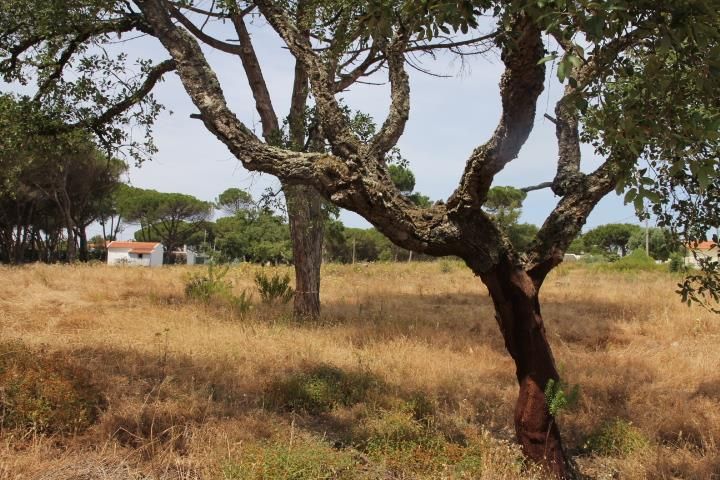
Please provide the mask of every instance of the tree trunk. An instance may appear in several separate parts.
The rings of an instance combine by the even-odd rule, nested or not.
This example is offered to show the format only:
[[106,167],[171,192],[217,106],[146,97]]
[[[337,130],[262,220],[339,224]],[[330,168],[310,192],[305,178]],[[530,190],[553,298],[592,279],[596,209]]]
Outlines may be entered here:
[[323,223],[322,200],[320,194],[311,187],[295,185],[283,185],[287,205],[293,253],[296,281],[293,314],[296,320],[314,320],[319,318],[320,312],[320,271],[322,259],[322,249],[324,232]]
[[77,246],[74,228],[70,227],[66,227],[67,235],[67,240],[66,261],[69,263],[75,263],[77,259]]
[[87,262],[89,259],[88,244],[87,239],[86,226],[80,226],[77,230],[77,236],[79,239],[79,258],[81,262]]
[[514,415],[516,435],[525,455],[530,459],[543,465],[559,479],[571,478],[571,472],[562,445],[559,429],[555,420],[549,412],[544,391],[549,380],[559,381],[559,377],[548,341],[540,311],[537,288],[528,274],[523,269],[505,261],[489,272],[480,275],[488,289],[496,310],[496,317],[508,351],[515,362],[519,393]]

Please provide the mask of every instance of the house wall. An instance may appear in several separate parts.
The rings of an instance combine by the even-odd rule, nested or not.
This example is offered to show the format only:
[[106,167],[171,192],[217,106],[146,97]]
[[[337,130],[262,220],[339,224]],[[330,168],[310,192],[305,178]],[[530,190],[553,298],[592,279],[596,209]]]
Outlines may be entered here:
[[151,254],[143,254],[141,259],[140,254],[132,253],[128,254],[130,264],[138,266],[152,266],[151,261]]
[[163,258],[164,248],[160,245],[155,248],[150,257],[150,261],[149,265],[153,267],[158,267],[163,265]]
[[163,265],[163,246],[158,246],[149,254],[143,254],[143,258],[140,258],[138,254],[130,254],[130,248],[108,248],[107,265],[123,264],[124,263],[129,265],[144,266],[158,267]]
[[107,261],[108,265],[114,265],[120,263],[130,262],[129,257],[129,248],[125,249],[115,248],[108,248]]
[[[708,258],[715,261],[720,261],[720,251],[717,247],[712,249],[703,251],[698,251],[697,254],[698,258]],[[699,265],[695,257],[691,252],[685,258],[685,264],[694,266]]]

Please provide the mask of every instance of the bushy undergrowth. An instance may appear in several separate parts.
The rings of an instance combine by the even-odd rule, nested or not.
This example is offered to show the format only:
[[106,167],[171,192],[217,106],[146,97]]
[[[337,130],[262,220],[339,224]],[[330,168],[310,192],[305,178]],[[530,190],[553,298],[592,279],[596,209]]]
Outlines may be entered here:
[[685,263],[685,259],[683,255],[679,253],[674,253],[669,257],[668,267],[669,271],[675,273],[684,273],[688,271],[688,268]]
[[613,261],[603,261],[595,257],[582,261],[592,264],[593,268],[602,271],[629,272],[638,271],[667,271],[667,267],[655,263],[654,259],[646,254],[644,250],[638,249],[625,256]]
[[624,457],[639,449],[646,447],[649,443],[645,436],[635,427],[631,423],[621,419],[615,419],[614,421],[608,422],[599,427],[588,439],[585,446],[588,451],[595,454],[609,456],[617,456]]
[[281,409],[306,412],[312,414],[319,414],[329,411],[338,406],[349,406],[367,400],[374,390],[381,386],[381,381],[370,373],[362,371],[356,372],[348,372],[330,365],[319,365],[305,371],[294,374],[283,380],[276,382],[271,388],[269,394],[271,402],[277,407]]
[[59,353],[49,354],[43,351],[34,351],[19,342],[0,343],[0,426],[4,429],[17,429],[23,431],[34,431],[40,433],[75,433],[86,429],[94,424],[106,403],[98,388],[91,382],[89,372],[70,358]]
[[293,297],[294,291],[290,284],[290,279],[289,275],[280,276],[277,272],[270,277],[262,271],[255,274],[255,282],[259,291],[263,303],[272,304],[287,304]]
[[245,289],[239,294],[234,294],[232,282],[226,278],[230,266],[218,267],[211,263],[208,265],[207,274],[203,275],[192,275],[187,281],[185,287],[185,295],[189,299],[203,303],[207,305],[212,305],[228,307],[233,311],[241,315],[246,314],[250,309],[252,305],[251,300],[251,295]]

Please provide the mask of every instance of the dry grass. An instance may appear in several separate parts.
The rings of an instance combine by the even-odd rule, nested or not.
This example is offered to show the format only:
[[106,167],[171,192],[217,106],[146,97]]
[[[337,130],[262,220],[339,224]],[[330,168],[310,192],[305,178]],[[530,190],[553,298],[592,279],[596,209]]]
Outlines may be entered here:
[[[4,343],[15,340],[33,350],[84,369],[105,399],[100,417],[89,429],[72,433],[47,433],[5,426],[0,435],[0,479],[314,479],[463,478],[512,479],[541,478],[525,465],[512,441],[511,415],[516,389],[511,361],[505,353],[485,288],[460,264],[443,261],[437,263],[323,267],[324,321],[313,325],[293,324],[286,309],[259,305],[242,319],[226,310],[187,302],[182,293],[190,268],[147,269],[97,266],[38,266],[0,269],[4,290],[0,302],[0,337]],[[700,309],[684,307],[673,293],[676,277],[655,273],[603,273],[571,265],[554,273],[544,287],[542,301],[550,338],[566,382],[581,385],[580,403],[559,417],[567,444],[583,472],[593,478],[720,479],[720,320]],[[640,440],[635,448],[587,452],[586,445],[615,445],[624,438],[597,439],[599,433],[618,423]],[[231,269],[236,290],[253,289],[254,267],[245,266]]]

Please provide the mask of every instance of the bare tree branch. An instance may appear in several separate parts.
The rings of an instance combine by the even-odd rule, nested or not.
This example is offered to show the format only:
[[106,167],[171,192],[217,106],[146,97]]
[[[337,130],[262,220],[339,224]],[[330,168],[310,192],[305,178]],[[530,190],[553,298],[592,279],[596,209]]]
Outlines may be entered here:
[[404,49],[406,42],[405,34],[400,34],[387,49],[389,72],[389,77],[391,85],[391,103],[387,119],[377,134],[370,140],[370,154],[379,159],[383,159],[388,151],[395,146],[403,133],[409,116],[410,108],[410,91],[409,78],[404,67],[405,62]]
[[82,120],[71,126],[75,127],[94,127],[108,123],[114,118],[122,114],[135,105],[148,95],[165,74],[176,69],[176,64],[174,60],[165,60],[153,68],[148,74],[144,83],[133,93],[109,108],[105,112],[94,118],[90,118]]
[[255,105],[261,120],[263,132],[263,136],[267,143],[271,143],[273,135],[279,134],[280,126],[278,117],[273,105],[271,97],[258,59],[253,44],[242,15],[233,15],[232,21],[239,39],[239,55],[251,89],[255,101]]
[[341,158],[350,158],[358,155],[362,149],[360,141],[352,132],[335,96],[336,90],[334,79],[335,70],[328,72],[307,38],[289,20],[289,15],[271,0],[256,0],[256,4],[264,16],[276,31],[283,39],[295,58],[303,63],[309,74],[309,78],[312,85],[317,107],[321,114],[323,130],[329,141],[333,152]]
[[212,17],[220,19],[228,19],[229,15],[227,14],[199,8],[191,5],[187,5],[180,2],[173,1],[169,1],[168,4],[173,7],[178,8],[182,8],[192,12],[207,16],[208,17]]
[[601,199],[615,188],[619,177],[620,154],[610,156],[594,173],[585,176],[581,182],[583,188],[576,188],[566,194],[548,217],[539,231],[527,255],[525,267],[538,288],[542,283],[549,272],[563,260],[564,254],[570,244],[580,231],[590,213]]
[[177,20],[196,37],[208,45],[218,50],[231,54],[240,55],[241,53],[241,48],[237,45],[224,42],[203,32],[201,28],[197,27],[192,21],[180,12],[175,6],[168,2],[168,9],[173,17]]
[[577,108],[574,101],[579,98],[579,93],[576,87],[568,85],[565,90],[565,94],[557,104],[555,109],[556,117],[555,123],[558,146],[558,158],[556,175],[553,181],[553,191],[558,195],[562,196],[580,184],[584,176],[580,171],[581,155],[579,133],[579,121]]
[[503,109],[501,119],[491,139],[486,143],[476,149],[468,160],[460,185],[448,201],[448,208],[461,210],[469,207],[475,210],[481,206],[496,174],[503,169],[506,164],[515,159],[532,130],[535,117],[537,99],[543,89],[545,67],[538,61],[543,57],[544,49],[539,28],[528,18],[523,16],[516,19],[515,36],[502,39],[502,59],[506,66],[506,70],[502,77],[500,86]]
[[553,182],[544,182],[539,184],[522,188],[520,190],[527,193],[533,191],[541,190],[543,189],[550,188],[553,186]]

